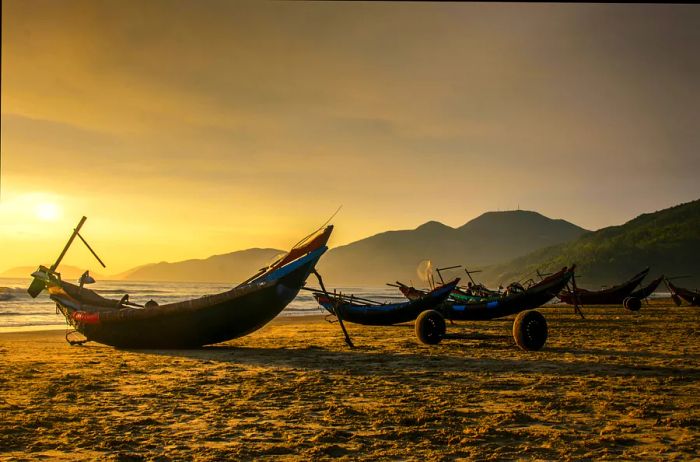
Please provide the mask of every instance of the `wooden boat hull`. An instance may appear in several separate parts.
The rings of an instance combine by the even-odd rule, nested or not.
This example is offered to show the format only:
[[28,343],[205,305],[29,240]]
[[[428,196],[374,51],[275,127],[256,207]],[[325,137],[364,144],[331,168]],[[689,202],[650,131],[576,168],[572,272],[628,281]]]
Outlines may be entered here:
[[629,280],[619,285],[598,291],[591,291],[580,288],[576,291],[576,297],[569,291],[563,291],[558,294],[558,298],[563,302],[569,304],[574,304],[575,297],[580,305],[609,305],[622,304],[625,298],[630,296],[648,273],[650,268],[648,268],[634,276]]
[[385,326],[413,321],[425,310],[434,309],[445,301],[456,285],[459,280],[455,280],[432,291],[417,299],[402,303],[378,305],[359,304],[345,301],[340,302],[321,293],[314,294],[319,304],[332,314],[336,314],[336,308],[340,310],[343,321],[364,325]]
[[92,341],[123,348],[189,348],[222,342],[246,335],[265,325],[280,313],[296,296],[323,253],[328,249],[324,246],[289,264],[250,283],[220,294],[206,296],[202,298],[153,308],[138,309],[134,308],[111,309],[103,306],[93,306],[74,296],[76,287],[65,283],[57,287],[49,287],[50,296],[76,330]]

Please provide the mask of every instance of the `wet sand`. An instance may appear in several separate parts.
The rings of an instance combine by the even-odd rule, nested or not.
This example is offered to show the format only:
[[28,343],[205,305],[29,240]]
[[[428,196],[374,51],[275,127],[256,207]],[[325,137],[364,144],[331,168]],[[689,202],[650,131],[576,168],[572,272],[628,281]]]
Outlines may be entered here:
[[200,350],[126,351],[92,343],[70,347],[60,331],[0,334],[0,460],[221,460],[342,458],[352,460],[692,460],[700,455],[700,310],[658,302],[636,315],[617,307],[585,309],[586,320],[577,319],[571,308],[545,308],[551,335],[542,352],[520,352],[511,337],[511,319],[447,326],[452,337],[434,348],[417,344],[411,325],[379,329],[348,324],[356,349],[346,348],[338,326],[319,317],[298,319],[281,318],[250,336]]

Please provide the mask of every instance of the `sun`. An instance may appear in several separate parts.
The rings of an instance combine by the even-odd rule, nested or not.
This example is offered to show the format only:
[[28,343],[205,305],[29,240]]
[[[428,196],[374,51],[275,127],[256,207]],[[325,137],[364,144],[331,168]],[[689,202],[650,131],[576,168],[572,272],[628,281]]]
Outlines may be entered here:
[[47,202],[36,205],[35,211],[37,218],[43,221],[54,221],[58,219],[60,215],[60,209],[56,204]]

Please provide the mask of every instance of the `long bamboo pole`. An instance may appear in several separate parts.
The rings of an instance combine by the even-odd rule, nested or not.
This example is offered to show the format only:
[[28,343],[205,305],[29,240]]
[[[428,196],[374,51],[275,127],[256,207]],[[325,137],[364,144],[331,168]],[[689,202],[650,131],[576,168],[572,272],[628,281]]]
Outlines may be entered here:
[[83,225],[88,217],[83,216],[77,226],[74,230],[73,233],[64,247],[61,253],[54,264],[50,268],[51,271],[55,271],[64,257],[75,238],[78,234]]

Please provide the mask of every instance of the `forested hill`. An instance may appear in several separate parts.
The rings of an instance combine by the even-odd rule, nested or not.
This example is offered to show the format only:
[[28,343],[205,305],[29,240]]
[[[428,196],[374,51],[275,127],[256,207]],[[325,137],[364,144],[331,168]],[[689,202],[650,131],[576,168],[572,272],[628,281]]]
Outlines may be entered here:
[[536,270],[551,271],[575,262],[579,267],[579,286],[594,288],[623,281],[647,266],[651,267],[651,278],[661,273],[671,276],[689,275],[691,277],[677,280],[680,286],[700,287],[700,199],[687,203],[652,213],[644,214],[620,226],[609,227],[583,235],[575,240],[535,251],[525,256],[491,267],[483,274],[484,280],[492,284],[526,278],[534,274]]

